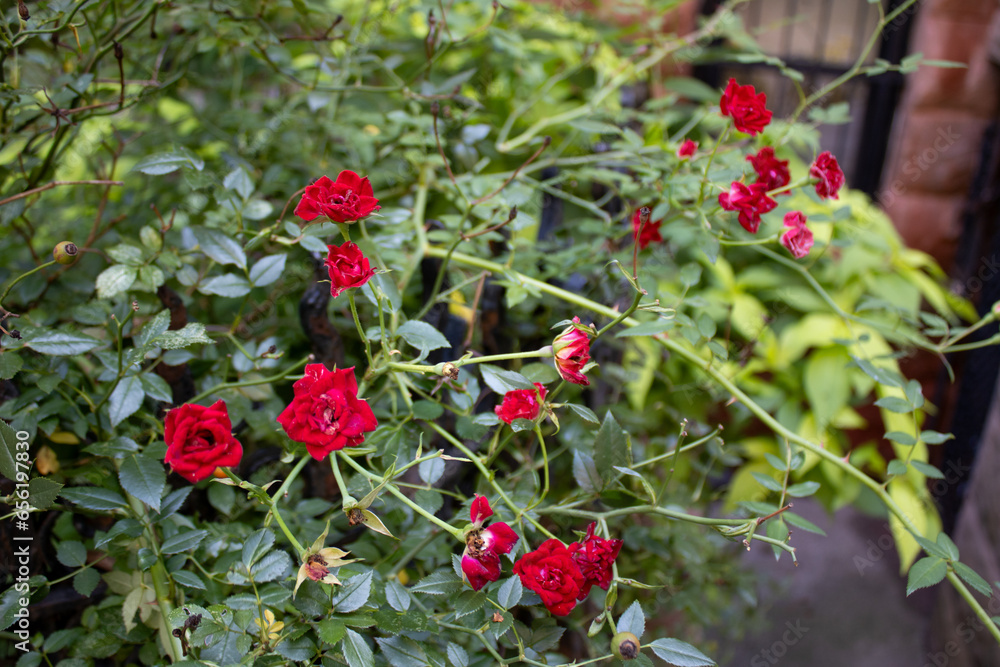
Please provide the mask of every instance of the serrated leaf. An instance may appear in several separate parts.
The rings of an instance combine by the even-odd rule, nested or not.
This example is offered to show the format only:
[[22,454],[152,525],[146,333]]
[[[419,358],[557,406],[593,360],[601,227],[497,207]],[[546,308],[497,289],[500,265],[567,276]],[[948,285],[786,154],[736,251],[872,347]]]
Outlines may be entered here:
[[454,593],[462,589],[464,583],[452,573],[445,571],[439,571],[426,576],[410,588],[410,593],[421,593],[431,595],[446,595]]
[[400,612],[404,612],[408,610],[411,604],[411,598],[406,588],[395,579],[392,579],[387,582],[385,589],[386,600],[393,609]]
[[808,481],[789,486],[786,492],[790,496],[796,498],[807,497],[816,493],[820,487],[819,483],[812,481]]
[[161,553],[169,555],[194,550],[207,535],[207,530],[200,530],[187,531],[174,536],[164,541],[160,549]]
[[[4,421],[0,419],[0,473],[6,478],[12,481],[16,481],[18,477],[18,469],[16,461],[17,444],[19,441],[14,430]],[[27,474],[27,470],[23,470],[24,473]]]
[[567,407],[580,417],[586,421],[593,424],[600,424],[600,420],[593,411],[585,406],[570,403],[564,405]]
[[578,450],[574,450],[573,455],[573,470],[574,478],[578,486],[584,491],[588,493],[595,494],[599,493],[604,487],[604,482],[596,467],[594,460],[588,455]]
[[134,266],[120,265],[113,265],[100,273],[97,277],[95,283],[98,299],[110,299],[130,289],[138,276],[138,268]]
[[672,638],[668,639],[659,639],[652,642],[649,646],[658,657],[676,667],[711,667],[717,664],[693,646],[680,640]]
[[31,327],[21,331],[25,345],[38,352],[43,354],[59,356],[70,356],[87,352],[101,345],[101,341],[83,334],[71,332],[54,331]]
[[908,574],[907,587],[907,597],[917,590],[935,585],[944,579],[947,573],[947,563],[942,559],[934,557],[926,557],[917,561],[912,565]]
[[175,572],[171,573],[171,577],[179,584],[185,587],[200,590],[206,590],[206,586],[200,577],[194,573],[183,570],[180,570]]
[[959,549],[946,533],[940,532],[936,538],[936,542],[941,548],[947,552],[949,560],[958,560],[960,557]]
[[465,649],[453,642],[449,642],[446,651],[448,659],[453,667],[468,667],[468,655]]
[[[253,532],[245,541],[243,547],[241,560],[247,567],[251,567],[264,555],[270,550],[275,541],[275,534],[270,529],[264,528]],[[220,485],[214,484],[213,487],[217,486],[221,488],[225,488]]]
[[640,639],[645,629],[645,618],[644,613],[638,601],[634,601],[619,618],[617,625],[617,632],[630,632]]
[[131,170],[139,171],[148,175],[164,175],[182,168],[192,168],[200,172],[204,167],[204,161],[188,151],[182,152],[170,152],[151,155],[137,161]]
[[452,347],[447,338],[440,332],[428,323],[417,320],[411,320],[404,323],[397,329],[397,333],[410,345],[420,350],[423,356],[435,349]]
[[20,371],[23,366],[23,360],[16,352],[7,350],[8,351],[0,351],[0,380],[6,380],[11,379]]
[[206,294],[233,298],[243,296],[250,292],[251,286],[249,282],[241,276],[231,273],[227,273],[222,275],[213,277],[202,283],[198,288],[199,292]]
[[189,323],[180,329],[166,332],[158,336],[153,340],[153,344],[166,350],[171,350],[180,349],[193,344],[213,344],[212,339],[208,337],[206,333],[205,325],[200,323]]
[[321,640],[331,645],[335,645],[343,639],[346,634],[346,627],[342,621],[329,619],[321,621],[317,624],[317,634]]
[[73,587],[79,594],[85,597],[89,597],[100,583],[100,575],[94,568],[87,568],[79,571],[73,578]]
[[372,651],[361,635],[350,629],[345,629],[345,637],[343,645],[343,653],[349,667],[374,667],[374,659]]
[[162,494],[166,484],[166,475],[163,464],[160,460],[144,456],[131,455],[124,459],[119,470],[119,480],[123,488],[132,495],[148,505],[155,511],[160,511]]
[[126,509],[128,505],[124,498],[116,492],[99,487],[75,487],[62,489],[60,493],[61,497],[86,509],[103,510]]
[[57,546],[56,553],[57,560],[66,567],[75,568],[82,567],[86,562],[86,549],[83,543],[78,541],[64,541]]
[[508,392],[519,389],[534,389],[534,385],[529,380],[519,373],[513,371],[505,370],[489,364],[478,364],[484,383],[492,389],[493,391],[502,396]]
[[282,253],[265,257],[258,261],[249,271],[249,278],[254,287],[260,287],[268,285],[278,280],[281,276],[285,269],[287,255]]
[[565,628],[557,626],[548,626],[533,630],[530,638],[526,643],[535,651],[542,653],[557,645],[560,639],[565,632]]
[[610,410],[606,414],[595,439],[594,452],[594,462],[605,483],[612,481],[617,476],[614,466],[626,466],[630,463],[629,440],[628,436],[615,419]]
[[498,592],[497,599],[498,603],[506,609],[510,609],[519,603],[523,594],[523,586],[518,576],[513,576],[506,580],[501,586]]
[[232,237],[219,230],[203,227],[194,227],[192,230],[202,252],[217,263],[224,265],[235,265],[245,270],[247,266],[247,260],[242,245]]
[[286,576],[292,569],[292,562],[290,557],[285,551],[279,550],[275,550],[269,552],[260,559],[250,570],[251,578],[256,582],[266,582],[279,580]]
[[810,521],[796,514],[789,512],[782,513],[782,515],[789,524],[800,529],[816,534],[826,536],[826,532]]
[[344,582],[344,588],[334,601],[333,605],[338,613],[348,613],[356,611],[365,605],[370,597],[373,572],[369,570],[361,574],[352,577]]
[[952,562],[952,566],[958,576],[980,593],[988,597],[992,595],[992,589],[987,581],[970,567],[960,562]]
[[771,491],[780,492],[782,489],[782,484],[775,480],[774,478],[767,474],[754,471],[751,474],[755,480],[765,488]]
[[430,664],[422,648],[412,639],[396,636],[398,637],[380,638],[376,639],[383,655],[392,667],[424,667]]
[[456,618],[460,618],[481,609],[485,605],[487,598],[485,591],[471,592],[473,591],[464,591],[455,603],[455,612]]
[[37,477],[29,480],[29,503],[34,507],[41,510],[48,509],[55,501],[64,485],[44,477]]

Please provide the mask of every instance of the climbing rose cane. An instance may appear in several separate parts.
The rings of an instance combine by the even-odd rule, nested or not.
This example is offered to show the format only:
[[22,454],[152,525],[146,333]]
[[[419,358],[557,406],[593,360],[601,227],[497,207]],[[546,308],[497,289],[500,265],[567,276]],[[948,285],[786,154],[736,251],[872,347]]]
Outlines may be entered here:
[[510,424],[516,419],[523,419],[534,420],[539,416],[546,393],[546,389],[541,383],[533,383],[536,389],[529,389],[513,390],[506,392],[501,405],[494,408],[496,415],[505,423]]
[[762,131],[771,122],[772,112],[766,109],[766,93],[757,93],[752,85],[739,86],[735,79],[731,78],[720,100],[720,110],[723,115],[732,118],[734,127],[738,130],[754,136]]
[[575,542],[569,545],[569,552],[579,568],[585,579],[584,584],[578,596],[579,601],[585,599],[589,593],[592,585],[597,585],[604,590],[608,590],[613,576],[612,566],[623,545],[623,540],[617,539],[605,539],[595,535],[596,521],[588,526],[586,536],[583,542]]
[[305,444],[310,455],[317,460],[322,460],[333,451],[360,445],[364,439],[364,433],[374,431],[378,423],[367,402],[357,397],[357,383],[353,367],[330,371],[322,364],[306,365],[304,377],[293,384],[294,398],[277,419],[291,439]]
[[501,570],[499,556],[509,553],[519,539],[518,535],[504,522],[493,522],[490,526],[483,528],[483,523],[494,514],[486,497],[477,495],[473,501],[470,510],[472,524],[466,535],[466,545],[461,562],[463,574],[474,590],[478,591],[488,583],[499,579]]
[[786,247],[794,257],[801,258],[808,255],[814,242],[813,232],[806,227],[806,216],[800,211],[791,211],[784,216],[784,227],[790,228],[783,233],[780,239],[781,244]]
[[369,261],[362,253],[357,245],[349,241],[340,246],[332,245],[328,246],[328,256],[325,263],[331,282],[331,296],[337,297],[346,290],[362,286],[374,275],[375,271],[371,269]]
[[347,223],[356,221],[379,209],[378,200],[373,195],[373,190],[368,177],[361,177],[351,170],[343,170],[338,176],[335,182],[325,176],[305,188],[305,192],[294,213],[307,222],[311,221],[321,215],[325,215],[331,222]]
[[193,404],[185,404],[167,412],[165,420],[165,440],[167,449],[164,460],[174,471],[192,483],[196,483],[211,476],[217,467],[231,467],[239,464],[243,453],[242,445],[232,436],[232,427],[225,402],[220,400],[209,407]]
[[816,193],[822,198],[838,199],[838,191],[844,184],[845,180],[844,175],[835,157],[828,150],[820,153],[810,167],[810,177],[819,179],[815,186]]
[[[556,337],[552,345],[556,368],[562,378],[569,382],[582,385],[589,385],[589,379],[581,372],[589,360],[590,339],[585,332],[571,325]],[[580,324],[580,317],[574,317],[572,322]]]
[[585,578],[568,549],[558,539],[549,539],[541,544],[538,549],[521,557],[514,565],[513,572],[518,575],[524,587],[536,592],[549,612],[557,616],[565,616],[574,608],[585,584]]

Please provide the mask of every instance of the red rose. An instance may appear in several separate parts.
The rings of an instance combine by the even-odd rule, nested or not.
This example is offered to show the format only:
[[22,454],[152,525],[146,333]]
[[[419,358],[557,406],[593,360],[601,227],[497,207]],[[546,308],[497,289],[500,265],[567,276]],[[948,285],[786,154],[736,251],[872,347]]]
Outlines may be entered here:
[[331,371],[321,364],[306,365],[304,377],[293,384],[294,398],[277,419],[291,439],[305,444],[308,451],[316,460],[321,460],[333,451],[360,445],[364,440],[364,434],[375,430],[378,423],[367,402],[357,397],[357,384],[353,367]]
[[[586,386],[589,382],[588,378],[582,374],[583,367],[588,363],[590,342],[588,335],[583,331],[573,326],[569,326],[556,337],[552,345],[555,359],[556,368],[562,378],[569,382]],[[572,322],[579,323],[579,317],[574,317]]]
[[486,497],[477,495],[470,508],[470,514],[473,524],[466,537],[466,546],[461,562],[463,574],[474,590],[478,591],[488,583],[499,579],[501,571],[499,556],[510,552],[520,537],[504,522],[495,522],[483,529],[482,525],[493,513]]
[[[757,174],[756,183],[765,185],[768,192],[783,187],[790,183],[790,175],[787,160],[778,160],[775,156],[773,147],[763,147],[756,155],[747,156]],[[790,194],[789,190],[780,194]]]
[[751,85],[740,86],[731,78],[720,100],[720,108],[722,115],[731,117],[735,128],[740,131],[753,135],[758,134],[768,125],[772,117],[772,112],[766,109],[766,93],[756,93],[755,88]]
[[[637,210],[632,219],[633,233],[634,240],[639,246],[640,250],[645,249],[651,242],[662,242],[662,238],[660,234],[661,219],[654,222],[648,220],[650,209],[647,207],[642,207]],[[643,225],[643,212],[645,212],[646,221]]]
[[624,540],[616,539],[604,539],[593,534],[597,523],[591,523],[588,527],[586,537],[582,543],[574,542],[569,547],[569,551],[585,579],[584,584],[577,599],[584,600],[589,593],[592,585],[595,584],[608,591],[613,575],[612,566],[620,551]]
[[541,544],[538,549],[523,556],[514,564],[513,572],[518,575],[523,585],[540,596],[544,605],[553,615],[566,616],[575,606],[581,590],[585,584],[585,578],[570,552],[559,540],[549,539]]
[[363,286],[375,273],[367,259],[356,244],[348,241],[341,246],[328,245],[328,256],[325,263],[328,270],[331,283],[331,296],[336,297],[348,289]]
[[844,175],[835,157],[828,151],[823,151],[811,165],[809,175],[820,180],[815,185],[816,193],[822,198],[838,199],[838,192],[845,182]]
[[505,423],[510,424],[516,419],[524,419],[533,420],[537,418],[541,410],[541,404],[544,400],[546,393],[546,389],[541,383],[533,383],[536,389],[532,390],[515,390],[509,391],[505,394],[501,405],[494,408],[496,414]]
[[813,233],[806,227],[806,216],[797,210],[784,214],[784,226],[790,228],[782,234],[780,241],[790,252],[794,257],[799,258],[807,256],[814,242]]
[[677,150],[676,154],[678,158],[683,159],[688,158],[694,155],[697,149],[698,145],[697,143],[690,139],[686,139]]
[[220,400],[209,407],[193,404],[184,404],[167,412],[165,420],[165,439],[167,449],[164,460],[173,470],[193,484],[211,476],[217,467],[227,467],[239,465],[243,452],[241,444],[232,436],[232,427],[225,402]]
[[739,211],[738,221],[749,233],[757,233],[761,220],[761,214],[769,212],[777,206],[777,202],[766,195],[766,185],[755,183],[749,186],[737,181],[731,184],[731,188],[729,192],[720,193],[718,200],[723,209],[731,211]]
[[305,188],[305,193],[293,213],[308,222],[321,215],[325,215],[333,222],[352,222],[379,210],[378,201],[373,195],[373,191],[368,177],[362,178],[353,171],[345,170],[338,175],[336,182],[332,181],[325,175]]

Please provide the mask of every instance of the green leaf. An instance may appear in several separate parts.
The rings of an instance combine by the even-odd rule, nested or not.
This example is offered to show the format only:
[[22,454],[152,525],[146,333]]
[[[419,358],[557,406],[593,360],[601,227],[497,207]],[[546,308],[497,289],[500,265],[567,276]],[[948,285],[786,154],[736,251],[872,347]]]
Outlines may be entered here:
[[192,230],[202,252],[217,263],[224,265],[235,265],[245,270],[247,266],[247,259],[241,244],[230,236],[219,230],[205,227],[193,227]]
[[204,282],[198,287],[198,291],[204,294],[215,295],[233,298],[243,296],[250,292],[251,286],[249,282],[241,276],[231,273],[227,273],[222,275],[213,277]]
[[904,446],[914,446],[917,442],[913,435],[903,432],[893,431],[885,434],[885,439],[890,440]]
[[888,474],[894,476],[900,476],[906,474],[908,467],[907,463],[904,461],[899,459],[895,459],[889,462],[887,469]]
[[152,399],[169,403],[173,401],[171,388],[164,379],[153,373],[143,373],[138,376],[140,380],[144,393]]
[[197,574],[183,570],[182,570],[171,573],[171,577],[179,584],[187,588],[191,588],[199,590],[206,590],[206,586],[201,578]]
[[290,557],[285,551],[279,550],[269,552],[265,555],[251,568],[250,573],[251,578],[256,582],[266,582],[278,580],[286,576],[292,570],[292,562]]
[[417,320],[411,320],[404,323],[397,329],[397,333],[411,346],[420,350],[423,357],[432,350],[452,347],[445,336],[428,323]]
[[108,402],[108,411],[112,428],[116,427],[120,423],[133,414],[141,407],[145,394],[139,376],[132,375],[121,380],[112,392]]
[[803,380],[805,392],[817,423],[822,427],[828,425],[847,404],[850,397],[849,375],[844,371],[849,359],[843,349],[831,347],[813,352],[806,361]]
[[12,378],[20,371],[23,366],[23,361],[17,353],[9,350],[5,351],[0,350],[0,380],[7,380]]
[[970,567],[958,561],[952,563],[953,568],[958,576],[980,593],[988,597],[992,595],[992,590],[988,582]]
[[343,653],[349,667],[374,667],[374,659],[372,651],[362,636],[356,632],[350,629],[345,629],[345,640],[343,646]]
[[954,439],[954,435],[950,433],[942,433],[931,430],[925,430],[921,432],[920,439],[928,445],[934,445],[941,444],[948,440]]
[[584,406],[573,403],[563,404],[578,416],[590,423],[599,424],[600,420],[597,416],[591,409]]
[[184,348],[194,344],[214,344],[214,341],[205,334],[205,325],[200,323],[190,323],[178,330],[168,331],[156,337],[152,342],[157,346],[167,350],[171,350]]
[[58,356],[70,356],[87,352],[101,345],[101,341],[83,334],[72,332],[55,331],[27,326],[21,333],[25,344],[39,353]]
[[619,618],[617,625],[617,633],[630,632],[640,639],[645,629],[645,615],[638,601],[634,601]]
[[506,609],[510,609],[519,603],[523,595],[523,586],[518,576],[512,576],[503,583],[498,591],[497,600],[500,605]]
[[285,269],[287,254],[280,254],[267,256],[258,261],[249,271],[249,278],[254,287],[260,287],[268,285],[278,280],[281,276]]
[[345,637],[346,633],[346,628],[343,622],[336,620],[328,620],[320,621],[317,625],[317,634],[322,641],[332,645],[335,645]]
[[[241,556],[241,560],[247,567],[251,567],[263,556],[268,553],[275,541],[275,534],[269,529],[263,528],[255,531],[248,537],[244,543]],[[215,484],[211,486],[222,486],[224,485]]]
[[908,574],[907,589],[906,594],[908,596],[917,590],[935,585],[944,579],[947,573],[947,563],[942,559],[934,557],[926,557],[919,560],[912,565]]
[[874,405],[896,413],[908,413],[913,411],[913,407],[910,403],[903,399],[898,397],[888,396],[890,397],[884,397],[876,401]]
[[627,466],[630,462],[630,446],[628,434],[621,428],[609,409],[606,414],[595,439],[594,456],[594,463],[605,482],[609,482],[618,476],[613,466]]
[[114,265],[99,273],[95,283],[98,299],[110,299],[130,289],[138,276],[138,268],[134,266],[120,265]]
[[455,612],[456,618],[460,618],[476,611],[482,608],[486,604],[487,598],[485,591],[465,591],[460,595],[455,603]]
[[41,510],[48,509],[55,501],[64,485],[44,477],[37,477],[29,480],[29,502],[34,507]]
[[[0,419],[0,472],[5,478],[16,482],[18,479],[18,469],[16,461],[17,455],[17,444],[19,441],[14,430],[4,421]],[[23,473],[26,477],[31,468],[27,466],[22,468]]]
[[921,536],[917,535],[912,535],[917,542],[929,555],[948,560],[951,556],[948,551],[940,545]]
[[430,664],[423,649],[413,640],[408,637],[398,637],[380,638],[376,639],[383,655],[392,667],[424,667]]
[[574,450],[573,455],[573,470],[574,478],[577,484],[584,492],[594,494],[599,493],[604,487],[604,482],[596,467],[594,460],[589,455],[578,450]]
[[819,490],[820,484],[813,481],[808,481],[788,486],[787,493],[789,496],[798,498],[811,496]]
[[445,470],[445,462],[440,458],[433,458],[420,463],[418,467],[418,473],[420,477],[426,484],[431,485],[438,481],[442,476]]
[[206,530],[191,530],[179,534],[165,540],[161,546],[161,553],[169,555],[194,550],[208,534]]
[[465,649],[453,642],[449,642],[446,651],[448,659],[453,667],[468,667],[468,655]]
[[170,152],[151,155],[140,160],[133,166],[132,171],[139,171],[148,175],[164,175],[182,168],[192,168],[200,172],[204,167],[204,161],[188,151],[182,152]]
[[387,582],[385,589],[386,600],[393,609],[400,612],[404,612],[408,610],[411,604],[411,599],[409,594],[405,587],[396,579],[392,579]]
[[958,560],[960,557],[959,549],[946,533],[940,532],[936,538],[936,542],[940,547],[946,551],[948,555],[947,560]]
[[553,625],[534,628],[530,638],[525,643],[537,652],[542,653],[556,646],[565,631],[565,628]]
[[62,489],[60,493],[61,497],[85,509],[101,510],[128,509],[128,505],[124,498],[117,492],[99,487],[74,487]]
[[413,403],[412,412],[414,418],[426,421],[433,421],[439,418],[444,413],[444,409],[439,403],[429,400],[420,400]]
[[914,459],[909,462],[917,471],[928,477],[936,479],[945,479],[945,475],[936,467],[926,462]]
[[493,391],[502,396],[508,392],[519,389],[534,389],[535,387],[529,380],[519,373],[502,369],[498,367],[488,364],[478,364],[484,383],[492,389]]
[[123,488],[132,495],[148,505],[155,511],[159,511],[161,506],[161,497],[166,484],[166,475],[163,464],[160,460],[145,456],[130,455],[124,459],[119,470],[119,480]]
[[73,587],[79,594],[85,597],[89,597],[100,583],[100,575],[94,568],[88,568],[79,571],[73,578]]
[[64,541],[57,546],[56,553],[57,560],[66,567],[75,568],[82,567],[86,562],[86,549],[83,543],[78,541]]
[[768,452],[767,451],[764,455],[769,464],[777,470],[783,472],[788,470],[787,462]]
[[658,657],[676,667],[711,667],[717,664],[692,645],[677,639],[659,639],[652,642],[649,646]]
[[757,482],[770,491],[779,492],[783,489],[782,484],[769,475],[755,471],[750,473]]
[[805,531],[824,536],[826,536],[825,532],[815,524],[800,516],[791,512],[786,512],[782,514],[782,515],[789,524]]
[[365,605],[370,598],[373,572],[369,570],[361,574],[356,575],[347,580],[342,591],[332,603],[338,613],[348,613],[356,611]]
[[426,595],[450,595],[462,590],[462,580],[455,576],[455,574],[446,570],[439,570],[428,575],[410,587],[410,593],[422,593]]
[[241,167],[236,167],[223,179],[223,186],[227,189],[236,191],[244,200],[248,198],[254,193],[254,185],[252,180],[246,170]]

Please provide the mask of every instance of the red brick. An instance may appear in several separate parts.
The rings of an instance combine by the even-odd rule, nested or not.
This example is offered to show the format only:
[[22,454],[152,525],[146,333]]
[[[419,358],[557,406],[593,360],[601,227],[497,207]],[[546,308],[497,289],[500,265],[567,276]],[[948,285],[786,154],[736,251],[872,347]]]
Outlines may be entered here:
[[947,196],[918,192],[907,192],[884,204],[884,208],[909,246],[931,254],[947,272],[952,263],[956,246],[961,232],[960,215],[964,202],[964,196],[956,195]]
[[965,23],[944,16],[924,15],[918,21],[913,43],[913,52],[921,52],[926,59],[945,60],[965,63],[968,68],[946,68],[923,66],[916,72],[907,76],[907,101],[915,107],[948,107],[967,110],[978,115],[990,116],[998,105],[997,76],[987,57],[987,44],[990,32],[989,23]]
[[[900,143],[882,187],[893,195],[916,192],[964,195],[979,161],[982,138],[988,119],[949,109],[923,109],[908,113],[901,131],[897,136]],[[892,199],[888,193],[882,199]]]
[[971,23],[977,23],[988,24],[990,18],[997,8],[997,0],[924,0],[923,8],[918,1],[918,13],[932,15],[949,17]]

